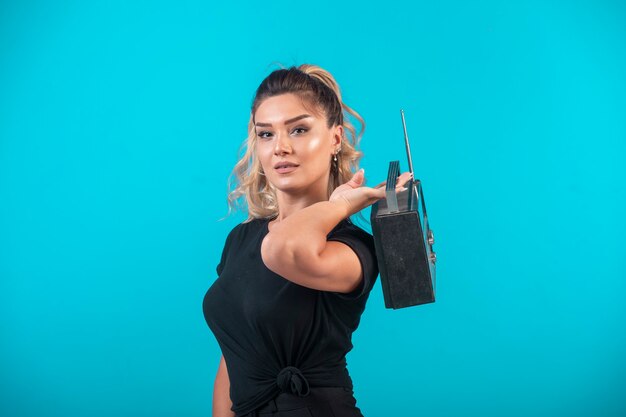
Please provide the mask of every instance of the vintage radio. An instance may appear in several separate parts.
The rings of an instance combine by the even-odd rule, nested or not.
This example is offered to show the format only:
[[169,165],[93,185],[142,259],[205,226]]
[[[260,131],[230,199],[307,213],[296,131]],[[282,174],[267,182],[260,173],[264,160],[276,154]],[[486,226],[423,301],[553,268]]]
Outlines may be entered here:
[[434,236],[429,224],[421,181],[415,178],[404,114],[401,109],[401,115],[409,169],[414,177],[406,183],[406,191],[396,192],[396,181],[401,172],[399,161],[390,161],[386,184],[386,197],[372,205],[371,214],[371,222],[385,303],[385,307],[396,309],[434,302],[436,290],[436,255],[433,249]]

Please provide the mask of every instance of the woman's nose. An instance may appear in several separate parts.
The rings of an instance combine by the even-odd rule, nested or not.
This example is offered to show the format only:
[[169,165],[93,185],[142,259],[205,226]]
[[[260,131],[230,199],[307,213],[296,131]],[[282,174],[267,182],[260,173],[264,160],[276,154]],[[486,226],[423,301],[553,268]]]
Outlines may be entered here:
[[275,142],[274,153],[277,155],[282,155],[288,153],[290,153],[292,149],[291,146],[290,139],[285,135],[281,134],[277,134]]

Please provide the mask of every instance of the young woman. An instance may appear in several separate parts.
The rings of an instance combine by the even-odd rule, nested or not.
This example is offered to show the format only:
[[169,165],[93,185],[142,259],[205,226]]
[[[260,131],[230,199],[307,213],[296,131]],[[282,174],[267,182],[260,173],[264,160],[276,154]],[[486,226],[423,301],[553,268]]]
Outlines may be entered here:
[[[213,413],[215,417],[273,415],[288,417],[305,416],[362,416],[355,399],[345,357],[352,348],[351,337],[358,325],[378,273],[372,235],[350,222],[350,217],[385,196],[384,183],[374,188],[364,186],[364,170],[356,171],[362,152],[355,150],[360,137],[346,116],[351,113],[364,127],[362,118],[342,102],[339,88],[331,74],[316,65],[302,65],[272,72],[258,87],[252,106],[245,154],[235,167],[237,186],[228,197],[232,207],[240,199],[245,199],[249,216],[247,220],[233,228],[227,237],[217,271],[218,277],[203,299],[203,314],[223,353],[214,384]],[[411,175],[403,172],[396,185],[400,190]]]

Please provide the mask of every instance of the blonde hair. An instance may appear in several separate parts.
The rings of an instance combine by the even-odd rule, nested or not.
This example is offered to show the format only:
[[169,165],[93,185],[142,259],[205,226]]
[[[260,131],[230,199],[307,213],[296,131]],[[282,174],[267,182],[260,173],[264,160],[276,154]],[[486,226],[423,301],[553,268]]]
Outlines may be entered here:
[[[293,93],[301,97],[303,101],[312,104],[323,111],[327,120],[328,127],[341,124],[344,132],[337,157],[337,162],[332,162],[328,186],[327,199],[337,187],[350,179],[358,168],[362,153],[357,147],[365,128],[365,122],[361,116],[342,101],[340,88],[333,76],[321,67],[308,64],[303,64],[297,67],[275,70],[263,80],[256,92],[253,102],[248,127],[248,135],[239,149],[239,155],[243,154],[235,166],[229,178],[228,185],[229,192],[228,196],[229,214],[235,209],[245,210],[247,206],[248,216],[245,222],[258,218],[272,218],[277,216],[279,211],[276,190],[263,174],[261,165],[255,151],[257,137],[255,129],[254,116],[263,99],[281,94]],[[361,127],[358,133],[347,116],[351,116],[359,122]]]

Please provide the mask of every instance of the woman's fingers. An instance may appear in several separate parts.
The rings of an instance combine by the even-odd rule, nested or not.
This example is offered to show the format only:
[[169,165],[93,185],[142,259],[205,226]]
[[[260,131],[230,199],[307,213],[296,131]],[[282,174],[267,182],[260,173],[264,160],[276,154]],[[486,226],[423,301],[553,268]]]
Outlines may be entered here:
[[[413,174],[407,171],[398,176],[396,183],[396,188],[402,188],[409,180],[413,178]],[[386,186],[386,181],[384,181],[372,188],[385,188]]]
[[412,179],[413,175],[412,173],[407,171],[407,172],[402,173],[398,178],[396,184],[398,186],[404,186],[408,181]]
[[364,169],[362,168],[358,170],[346,184],[347,184],[353,188],[355,188],[359,187],[363,184],[364,180]]

